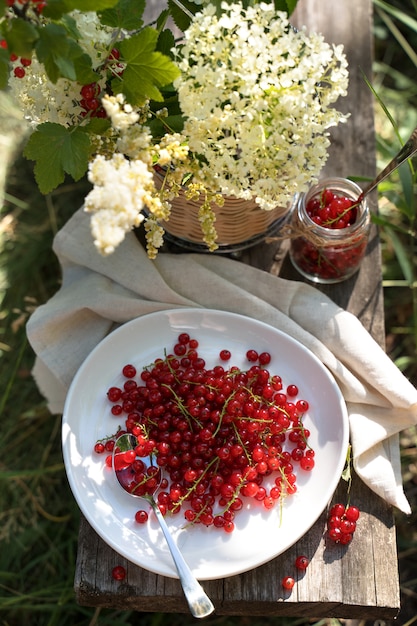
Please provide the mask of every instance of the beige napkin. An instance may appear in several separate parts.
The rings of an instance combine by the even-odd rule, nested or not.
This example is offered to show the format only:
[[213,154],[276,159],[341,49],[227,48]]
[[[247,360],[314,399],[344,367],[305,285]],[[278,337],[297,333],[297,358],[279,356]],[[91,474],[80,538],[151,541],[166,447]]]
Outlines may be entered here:
[[179,307],[202,307],[230,311],[255,318],[283,331],[309,348],[332,372],[342,391],[348,407],[355,469],[368,486],[389,503],[410,514],[410,508],[403,491],[400,463],[398,433],[417,422],[417,391],[402,374],[354,316],[340,308],[318,290],[301,282],[288,281],[230,259],[210,254],[160,254],[154,262],[150,260],[132,232],[112,256],[103,258],[95,251],[90,234],[89,217],[80,209],[55,237],[54,249],[62,265],[64,282],[58,293],[32,315],[27,327],[28,338],[37,356],[34,372],[39,388],[48,400],[52,413],[62,412],[66,392],[76,371],[93,348],[117,325],[153,311]]

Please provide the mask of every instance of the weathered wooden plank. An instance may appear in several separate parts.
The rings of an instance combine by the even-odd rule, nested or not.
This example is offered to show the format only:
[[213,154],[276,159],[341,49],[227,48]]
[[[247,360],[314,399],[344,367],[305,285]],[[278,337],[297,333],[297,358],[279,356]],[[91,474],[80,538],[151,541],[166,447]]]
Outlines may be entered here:
[[[354,480],[351,498],[363,511],[353,543],[347,548],[328,543],[324,537],[326,511],[298,543],[270,562],[249,572],[223,580],[203,582],[204,587],[212,599],[219,615],[268,615],[376,619],[393,618],[399,611],[399,590],[396,546],[392,510],[359,480]],[[372,68],[372,0],[342,0],[324,5],[321,0],[300,0],[294,19],[294,25],[321,32],[327,41],[344,44],[350,67],[350,83],[348,97],[340,103],[343,110],[352,112],[348,122],[332,131],[332,143],[324,176],[372,176],[375,171],[375,145],[372,95],[361,74],[370,77]],[[145,612],[188,613],[187,607],[178,581],[158,576],[131,564],[111,550],[82,518],[80,529],[79,551],[75,580],[75,588],[79,604],[137,610]],[[320,288],[339,304],[355,314],[380,344],[384,345],[384,324],[379,243],[377,232],[374,228],[365,260],[359,274],[342,284]],[[278,242],[263,244],[240,255],[241,261],[293,280],[302,280],[292,267],[286,254],[288,243]],[[291,594],[284,594],[281,585],[282,576],[292,573],[296,554],[305,553],[312,561]],[[121,584],[112,580],[110,573],[115,564],[125,565],[128,577]],[[333,501],[346,499],[346,484],[340,483]]]

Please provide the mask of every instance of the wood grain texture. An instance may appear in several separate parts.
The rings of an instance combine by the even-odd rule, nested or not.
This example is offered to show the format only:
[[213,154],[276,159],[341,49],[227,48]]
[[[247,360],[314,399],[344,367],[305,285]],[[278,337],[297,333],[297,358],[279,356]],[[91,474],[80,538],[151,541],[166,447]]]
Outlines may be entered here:
[[[203,583],[204,588],[213,601],[218,615],[286,616],[331,617],[358,619],[388,619],[397,616],[400,604],[396,544],[392,510],[357,478],[353,483],[351,498],[362,511],[354,541],[348,548],[325,542],[326,511],[308,532],[286,552],[263,566],[237,576]],[[294,19],[294,25],[321,32],[327,41],[344,45],[350,68],[349,96],[340,104],[342,109],[351,113],[348,122],[332,131],[332,142],[324,176],[373,176],[375,172],[375,144],[372,95],[363,78],[363,74],[370,78],[372,66],[372,0],[339,0],[323,5],[322,0],[300,0]],[[82,517],[80,528],[78,558],[75,579],[75,589],[78,601],[82,605],[132,609],[143,612],[188,613],[179,581],[158,576],[131,564],[110,549]],[[374,227],[363,266],[357,275],[339,285],[319,287],[336,302],[356,315],[379,343],[384,346],[384,326],[380,255],[378,233]],[[258,246],[240,255],[241,261],[293,280],[302,280],[288,260],[285,243],[277,241]],[[285,594],[280,586],[282,577],[292,572],[295,556],[304,553],[312,560],[306,572],[298,581],[291,594]],[[112,580],[110,571],[118,563],[127,568],[127,578],[121,584]],[[346,484],[341,482],[332,501],[346,499]],[[370,199],[375,210],[375,195]]]

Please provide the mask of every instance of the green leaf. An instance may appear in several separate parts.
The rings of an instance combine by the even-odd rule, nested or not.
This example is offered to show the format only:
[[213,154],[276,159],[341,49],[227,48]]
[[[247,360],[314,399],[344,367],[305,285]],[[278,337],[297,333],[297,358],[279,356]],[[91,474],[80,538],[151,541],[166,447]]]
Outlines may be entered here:
[[154,29],[148,27],[139,33],[121,42],[120,47],[123,58],[127,65],[121,80],[114,80],[111,85],[115,93],[123,92],[130,103],[136,105],[141,105],[147,98],[158,101],[164,101],[159,88],[170,83],[179,76],[180,72],[176,65],[165,55],[155,50],[159,33]]
[[[173,20],[175,24],[181,31],[185,31],[189,27],[191,20],[191,15],[195,15],[202,7],[188,0],[179,0],[180,4],[184,8],[182,8],[173,0],[168,0],[168,7]],[[218,7],[218,11],[220,8],[221,0],[212,0],[212,4]]]
[[9,20],[3,26],[3,35],[7,42],[9,53],[14,53],[21,57],[31,58],[33,48],[39,36],[37,28],[27,21],[19,18],[16,18]]
[[290,16],[296,8],[298,0],[274,0],[275,9],[278,11],[284,11]]
[[408,250],[402,241],[397,235],[394,230],[389,227],[385,227],[385,230],[393,246],[399,264],[403,273],[404,278],[406,279],[409,285],[412,285],[414,281],[414,275],[412,263]]
[[90,140],[88,134],[79,128],[69,129],[57,124],[48,122],[38,126],[36,130],[30,137],[24,151],[25,158],[35,161],[35,178],[41,192],[47,194],[64,182],[65,174],[69,174],[75,181],[79,180],[87,171],[90,154]]
[[80,127],[80,129],[91,134],[102,135],[111,128],[111,121],[107,118],[96,118],[92,117],[87,124]]
[[91,11],[99,12],[113,7],[118,3],[118,0],[64,0],[69,12],[76,9],[84,12]]
[[175,45],[175,39],[173,34],[171,30],[166,29],[159,33],[157,44],[157,50],[168,57],[172,57],[172,50]]
[[4,50],[1,47],[0,52],[0,89],[3,90],[7,88],[10,68],[9,63],[9,53]]
[[51,23],[44,26],[39,32],[40,36],[36,46],[36,53],[39,60],[44,66],[49,79],[55,84],[61,76],[70,80],[78,80],[83,83],[93,82],[97,78],[91,67],[91,61],[89,57],[77,43],[75,40],[68,36],[66,29],[60,25]]
[[401,165],[398,170],[404,197],[404,209],[403,211],[406,215],[408,219],[412,222],[416,213],[415,208],[415,199],[413,177],[409,161]]
[[100,20],[102,24],[115,28],[124,29],[128,31],[135,31],[143,27],[143,14],[146,4],[146,0],[119,0],[113,8],[107,9],[100,13]]
[[118,0],[48,0],[47,4],[44,9],[42,14],[46,17],[57,20],[61,18],[64,14],[68,13],[75,9],[83,12],[92,11],[102,11],[112,7],[116,4]]

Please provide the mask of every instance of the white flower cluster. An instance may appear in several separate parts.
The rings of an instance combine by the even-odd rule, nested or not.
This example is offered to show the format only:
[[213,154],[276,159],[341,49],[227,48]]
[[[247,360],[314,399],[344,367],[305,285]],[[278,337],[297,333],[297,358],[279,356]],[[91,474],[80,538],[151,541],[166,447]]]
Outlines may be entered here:
[[186,118],[184,132],[188,139],[190,151],[201,156],[200,181],[224,194],[247,199],[255,197],[260,207],[267,210],[286,205],[294,193],[304,191],[314,180],[324,165],[329,143],[327,130],[346,118],[330,106],[341,96],[346,95],[348,80],[347,63],[341,46],[330,46],[318,35],[307,35],[304,30],[297,31],[292,28],[285,13],[275,12],[273,4],[263,3],[245,10],[240,3],[230,5],[222,3],[223,12],[218,18],[214,5],[208,5],[195,17],[185,34],[185,44],[180,48],[179,65],[182,73],[175,83],[179,96],[180,106]]
[[115,96],[104,96],[103,105],[118,135],[116,152],[108,159],[98,154],[90,164],[88,177],[93,186],[85,200],[85,211],[92,213],[91,228],[95,245],[103,255],[111,254],[124,238],[127,232],[140,225],[145,218],[144,208],[147,214],[146,234],[149,257],[153,258],[163,243],[163,230],[158,223],[158,219],[168,219],[170,206],[167,202],[171,187],[156,189],[153,166],[157,165],[168,168],[168,174],[171,165],[178,166],[177,175],[188,156],[188,148],[184,143],[184,138],[178,134],[166,134],[158,144],[154,144],[148,128],[137,123],[141,116],[139,110],[126,103],[123,94]]
[[[74,81],[61,78],[54,84],[47,76],[43,66],[34,55],[31,65],[26,68],[24,77],[18,78],[11,72],[9,78],[9,87],[11,95],[30,124],[34,128],[42,123],[49,122],[60,124],[66,127],[78,122],[83,108],[79,105],[81,86]],[[73,17],[80,35],[79,44],[91,56],[93,69],[100,65],[111,47],[114,32],[111,28],[101,25],[95,12],[82,13],[74,10],[70,15]],[[97,83],[104,89],[105,78]]]
[[89,166],[89,180],[95,185],[85,199],[85,211],[93,213],[91,220],[91,228],[96,246],[102,254],[107,255],[113,252],[124,238],[126,232],[139,225],[144,219],[142,212],[146,202],[146,196],[152,189],[152,175],[146,164],[138,160],[129,161],[122,155],[117,153],[107,160],[102,156],[97,156]]

